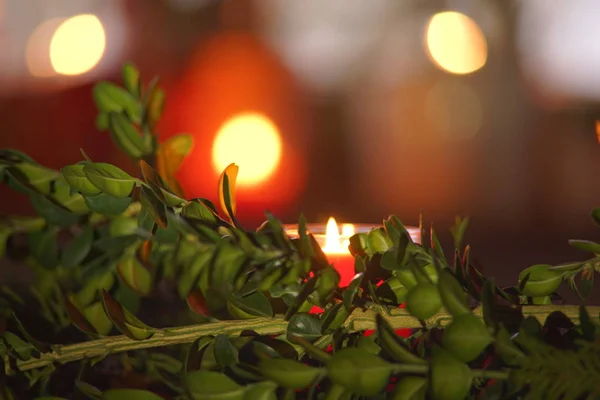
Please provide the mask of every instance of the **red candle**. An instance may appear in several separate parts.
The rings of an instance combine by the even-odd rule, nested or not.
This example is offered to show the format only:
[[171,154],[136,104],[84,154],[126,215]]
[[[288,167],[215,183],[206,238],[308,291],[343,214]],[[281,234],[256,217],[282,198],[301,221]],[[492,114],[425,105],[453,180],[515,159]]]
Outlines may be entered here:
[[[372,229],[379,226],[375,224],[358,224],[344,223],[339,226],[333,217],[330,217],[327,224],[307,224],[307,230],[312,233],[330,262],[340,275],[340,287],[348,286],[355,274],[354,267],[354,257],[350,254],[349,247],[349,241],[350,237],[357,233],[367,233]],[[417,243],[421,242],[420,232],[418,228],[410,227],[406,227],[413,241]],[[285,228],[288,235],[297,237],[298,233],[298,225],[286,225]],[[311,312],[320,311],[315,306]]]

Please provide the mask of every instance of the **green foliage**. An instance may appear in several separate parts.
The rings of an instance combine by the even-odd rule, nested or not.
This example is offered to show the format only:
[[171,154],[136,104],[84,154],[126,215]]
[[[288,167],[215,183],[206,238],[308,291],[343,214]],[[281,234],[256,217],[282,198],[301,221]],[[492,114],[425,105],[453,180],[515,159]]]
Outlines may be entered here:
[[[138,69],[128,63],[123,69],[124,88],[108,82],[97,83],[93,95],[99,111],[98,129],[108,131],[115,145],[138,163],[139,173],[132,175],[113,165],[93,161],[82,152],[84,160],[55,172],[16,150],[0,150],[0,176],[3,182],[29,198],[38,216],[34,218],[7,218],[0,221],[0,255],[27,254],[20,260],[37,278],[28,290],[0,288],[0,347],[5,373],[0,375],[0,398],[143,400],[164,399],[403,399],[560,399],[597,398],[600,375],[600,308],[553,305],[563,281],[584,300],[592,293],[595,272],[599,272],[600,245],[586,240],[570,241],[575,248],[593,254],[589,260],[557,265],[537,264],[522,271],[514,287],[499,288],[473,265],[464,239],[469,219],[458,218],[451,231],[455,253],[446,254],[433,227],[421,244],[413,242],[401,219],[391,215],[379,228],[352,236],[349,249],[355,257],[355,277],[347,287],[339,288],[339,276],[299,217],[299,238],[291,239],[273,214],[255,231],[245,229],[236,217],[235,187],[238,168],[234,163],[225,169],[219,182],[220,211],[206,198],[187,199],[174,176],[193,146],[190,135],[181,134],[159,144],[155,130],[166,99],[156,79],[144,87]],[[314,305],[325,309],[320,315],[308,313]],[[600,225],[600,208],[592,213],[593,220]],[[396,330],[410,328],[402,337]]]

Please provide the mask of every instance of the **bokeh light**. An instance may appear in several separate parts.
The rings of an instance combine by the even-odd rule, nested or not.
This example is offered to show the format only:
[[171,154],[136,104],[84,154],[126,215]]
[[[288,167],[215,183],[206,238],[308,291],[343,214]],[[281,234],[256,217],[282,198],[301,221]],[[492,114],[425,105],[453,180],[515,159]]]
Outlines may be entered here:
[[471,73],[481,68],[485,65],[487,57],[487,46],[486,39],[482,31],[475,21],[462,13],[448,11],[436,14],[429,21],[426,32],[426,44],[428,53],[433,62],[441,69],[454,74],[466,74]]
[[281,140],[277,127],[266,117],[258,113],[243,113],[235,116],[225,122],[219,130],[213,144],[212,153],[213,165],[217,173],[221,173],[231,162],[239,165],[240,169],[238,177],[238,184],[242,186],[256,185],[264,181],[272,174],[279,163],[281,156]]
[[61,24],[55,32],[50,43],[50,59],[53,67],[56,72],[63,75],[79,75],[87,72],[96,66],[101,59],[104,53],[106,45],[106,37],[104,28],[100,20],[95,15],[89,14],[82,14],[70,18]]
[[64,22],[64,18],[56,18],[45,21],[37,26],[28,38],[26,50],[26,63],[30,74],[36,77],[49,77],[57,75],[51,63],[49,49],[52,38],[58,27]]

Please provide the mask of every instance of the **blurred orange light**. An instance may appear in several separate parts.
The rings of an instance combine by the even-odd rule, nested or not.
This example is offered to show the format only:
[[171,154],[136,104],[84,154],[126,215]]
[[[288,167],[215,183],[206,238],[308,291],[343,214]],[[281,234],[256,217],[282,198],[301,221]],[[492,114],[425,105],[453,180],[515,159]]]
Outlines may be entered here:
[[96,15],[86,14],[81,14],[68,19],[57,28],[50,43],[50,59],[53,67],[56,72],[63,75],[79,75],[87,72],[96,66],[103,56],[106,46],[106,37],[103,25]]
[[277,127],[266,117],[257,113],[242,113],[231,118],[224,123],[219,130],[213,144],[212,153],[213,166],[219,175],[231,162],[239,165],[240,169],[237,182],[241,186],[253,186],[261,183],[271,176],[278,165],[281,157],[281,140]]
[[469,17],[461,13],[448,11],[435,14],[429,21],[426,32],[426,42],[428,54],[434,63],[441,69],[454,74],[466,74],[471,73],[481,68],[485,65],[487,57],[487,45],[485,37],[479,26]]

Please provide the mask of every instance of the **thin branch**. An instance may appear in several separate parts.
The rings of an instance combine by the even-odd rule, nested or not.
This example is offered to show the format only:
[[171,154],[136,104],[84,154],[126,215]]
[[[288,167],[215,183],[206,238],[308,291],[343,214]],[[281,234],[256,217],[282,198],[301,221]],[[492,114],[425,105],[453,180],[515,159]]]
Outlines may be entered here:
[[[54,345],[52,352],[44,353],[38,358],[32,358],[26,361],[18,360],[16,366],[18,370],[25,371],[46,366],[54,363],[61,364],[104,356],[111,354],[128,351],[192,343],[201,336],[223,334],[235,336],[249,330],[262,335],[279,335],[285,333],[288,323],[280,316],[275,318],[257,318],[245,320],[222,321],[204,324],[173,328],[157,329],[153,336],[144,340],[134,340],[122,335],[108,337],[70,345]],[[564,306],[542,305],[533,306],[512,307],[516,313],[520,310],[524,317],[534,316],[543,324],[548,315],[559,310],[576,324],[579,322],[579,306]],[[353,332],[376,329],[375,317],[379,311],[355,309],[349,316],[343,325]],[[413,328],[422,328],[421,322],[412,316],[404,309],[397,308],[390,311],[388,315],[382,314],[394,329]],[[447,325],[452,319],[451,315],[447,313],[439,313],[425,322],[427,327]],[[600,306],[586,307],[590,315],[600,315]],[[482,318],[482,309],[479,307],[473,310],[473,314]],[[14,372],[9,363],[5,360],[5,370]]]

